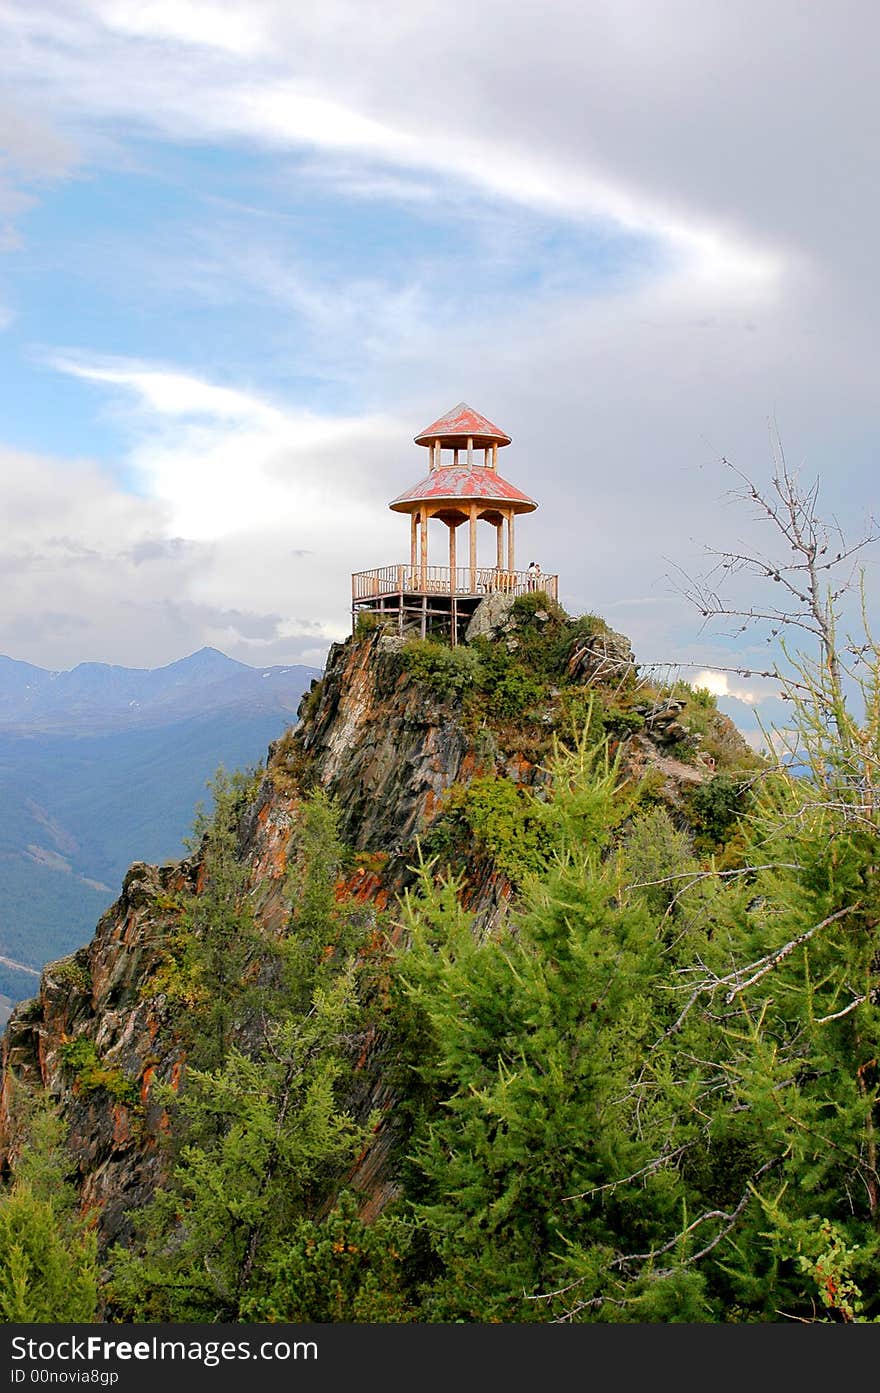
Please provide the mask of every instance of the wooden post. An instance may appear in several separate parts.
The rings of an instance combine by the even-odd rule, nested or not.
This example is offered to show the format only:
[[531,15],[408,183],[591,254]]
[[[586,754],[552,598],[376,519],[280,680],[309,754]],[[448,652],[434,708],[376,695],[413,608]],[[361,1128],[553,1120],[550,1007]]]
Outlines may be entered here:
[[469,437],[467,440],[467,463],[470,470],[473,466],[473,439]]
[[477,526],[477,506],[473,501],[470,505],[469,530],[469,555],[470,577],[470,593],[476,593],[477,546],[476,530]]
[[428,521],[427,510],[424,506],[421,512],[420,565],[420,587],[423,593],[427,591],[427,567],[428,545]]
[[413,573],[412,582],[414,584],[414,575],[417,565],[417,527],[418,513],[414,512],[411,515],[411,569]]
[[427,633],[427,595],[423,593],[422,600],[421,629],[421,638],[425,640]]
[[512,510],[508,513],[507,522],[507,569],[512,575],[515,570],[514,535],[514,515]]
[[450,577],[450,593],[453,597],[456,592],[456,525],[450,522],[449,527],[449,555]]
[[497,466],[498,446],[497,442],[494,442],[492,447],[493,451],[492,468],[497,470]]
[[503,571],[504,567],[504,549],[503,526],[503,517],[496,525],[496,568],[499,573]]

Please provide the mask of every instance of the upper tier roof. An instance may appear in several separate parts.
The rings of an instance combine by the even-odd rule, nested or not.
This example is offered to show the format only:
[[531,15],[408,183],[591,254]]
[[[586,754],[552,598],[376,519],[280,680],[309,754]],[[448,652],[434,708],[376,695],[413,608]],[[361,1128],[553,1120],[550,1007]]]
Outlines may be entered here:
[[435,502],[443,500],[493,502],[511,507],[518,513],[531,511],[537,508],[537,503],[499,475],[497,470],[480,466],[469,467],[451,464],[434,470],[424,480],[402,493],[390,503],[389,507],[395,511],[412,512],[418,502]]
[[472,439],[474,448],[483,448],[491,444],[505,445],[510,443],[511,437],[462,401],[415,437],[415,444],[430,445],[439,438],[442,446],[447,448],[466,444],[468,438]]

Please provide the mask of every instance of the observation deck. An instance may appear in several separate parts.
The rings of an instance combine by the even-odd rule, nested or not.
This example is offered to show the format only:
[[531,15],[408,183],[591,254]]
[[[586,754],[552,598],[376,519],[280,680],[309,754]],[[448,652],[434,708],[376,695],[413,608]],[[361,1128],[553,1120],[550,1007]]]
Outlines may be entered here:
[[437,631],[451,635],[454,643],[459,641],[478,604],[488,595],[501,594],[515,597],[541,591],[554,601],[558,600],[558,576],[528,571],[507,571],[492,567],[413,566],[409,564],[396,564],[358,572],[352,574],[352,610],[354,623],[360,613],[372,612],[398,634],[417,633],[424,638]]

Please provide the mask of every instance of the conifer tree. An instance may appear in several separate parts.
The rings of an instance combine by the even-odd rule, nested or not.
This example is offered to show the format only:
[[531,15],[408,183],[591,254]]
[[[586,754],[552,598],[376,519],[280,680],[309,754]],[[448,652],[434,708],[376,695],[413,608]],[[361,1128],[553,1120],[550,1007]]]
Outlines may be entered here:
[[[368,1138],[374,1118],[356,1121],[344,1095],[351,1068],[351,1041],[357,1039],[360,1021],[359,964],[353,950],[363,929],[358,917],[347,917],[336,898],[335,882],[343,857],[335,810],[322,791],[305,800],[298,819],[296,852],[289,880],[291,919],[284,942],[250,946],[251,959],[260,950],[269,964],[260,1002],[258,1036],[227,1045],[222,1063],[211,1069],[190,1067],[179,1103],[179,1129],[184,1136],[169,1189],[159,1194],[146,1219],[142,1252],[115,1251],[110,1303],[117,1317],[147,1320],[236,1320],[259,1304],[277,1260],[300,1221],[320,1208]],[[229,1024],[233,1036],[242,1019],[231,1009]],[[238,1012],[251,1010],[250,998],[233,1002]],[[202,936],[210,936],[213,924],[207,917],[201,925]],[[233,899],[222,908],[224,916],[237,908]]]
[[47,1098],[27,1098],[20,1092],[16,1103],[25,1117],[24,1132],[11,1183],[0,1195],[0,1318],[5,1323],[87,1322],[96,1319],[98,1299],[98,1277],[95,1236],[76,1209],[74,1190],[66,1178],[67,1164],[63,1149],[64,1131]]
[[[413,1211],[432,1233],[441,1271],[424,1298],[432,1320],[537,1320],[566,1310],[565,1299],[547,1296],[571,1276],[571,1246],[578,1242],[595,1264],[597,1281],[622,1242],[642,1246],[660,1223],[675,1224],[678,1184],[674,1173],[656,1181],[652,1207],[646,1212],[641,1196],[606,1183],[651,1165],[672,1126],[663,1089],[640,1097],[636,1127],[630,1090],[664,1010],[659,990],[664,944],[656,922],[642,901],[621,902],[616,862],[607,855],[612,833],[632,808],[617,768],[583,747],[556,760],[553,799],[544,812],[557,843],[554,863],[546,876],[533,878],[510,936],[475,946],[455,913],[445,942],[436,934],[451,890],[437,892],[423,872],[421,901],[409,905],[413,946],[400,968],[427,1021],[432,1056],[422,1065],[441,1103],[416,1141],[416,1164],[426,1189]],[[426,935],[424,918],[436,931]]]

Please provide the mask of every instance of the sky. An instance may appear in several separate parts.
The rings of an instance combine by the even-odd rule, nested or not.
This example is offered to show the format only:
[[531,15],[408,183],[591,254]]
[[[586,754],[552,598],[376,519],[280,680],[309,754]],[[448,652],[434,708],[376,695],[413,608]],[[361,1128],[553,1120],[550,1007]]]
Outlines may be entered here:
[[225,0],[5,0],[0,12],[0,653],[57,670],[87,660],[155,667],[209,644],[250,664],[323,662],[329,644],[350,632],[350,572],[407,558],[409,523],[386,505],[425,473],[426,456],[412,436],[463,399],[513,437],[498,466],[541,506],[518,523],[517,556],[559,576],[560,598],[570,613],[595,612],[631,638],[639,661],[701,676],[745,729],[773,700],[773,684],[724,674],[727,667],[766,667],[765,639],[704,627],[680,581],[707,568],[707,549],[772,544],[731,491],[726,459],[763,485],[772,477],[772,432],[805,480],[820,479],[822,510],[853,536],[876,505],[880,194],[876,170],[880,12],[866,0],[547,0],[529,7],[516,0]]

